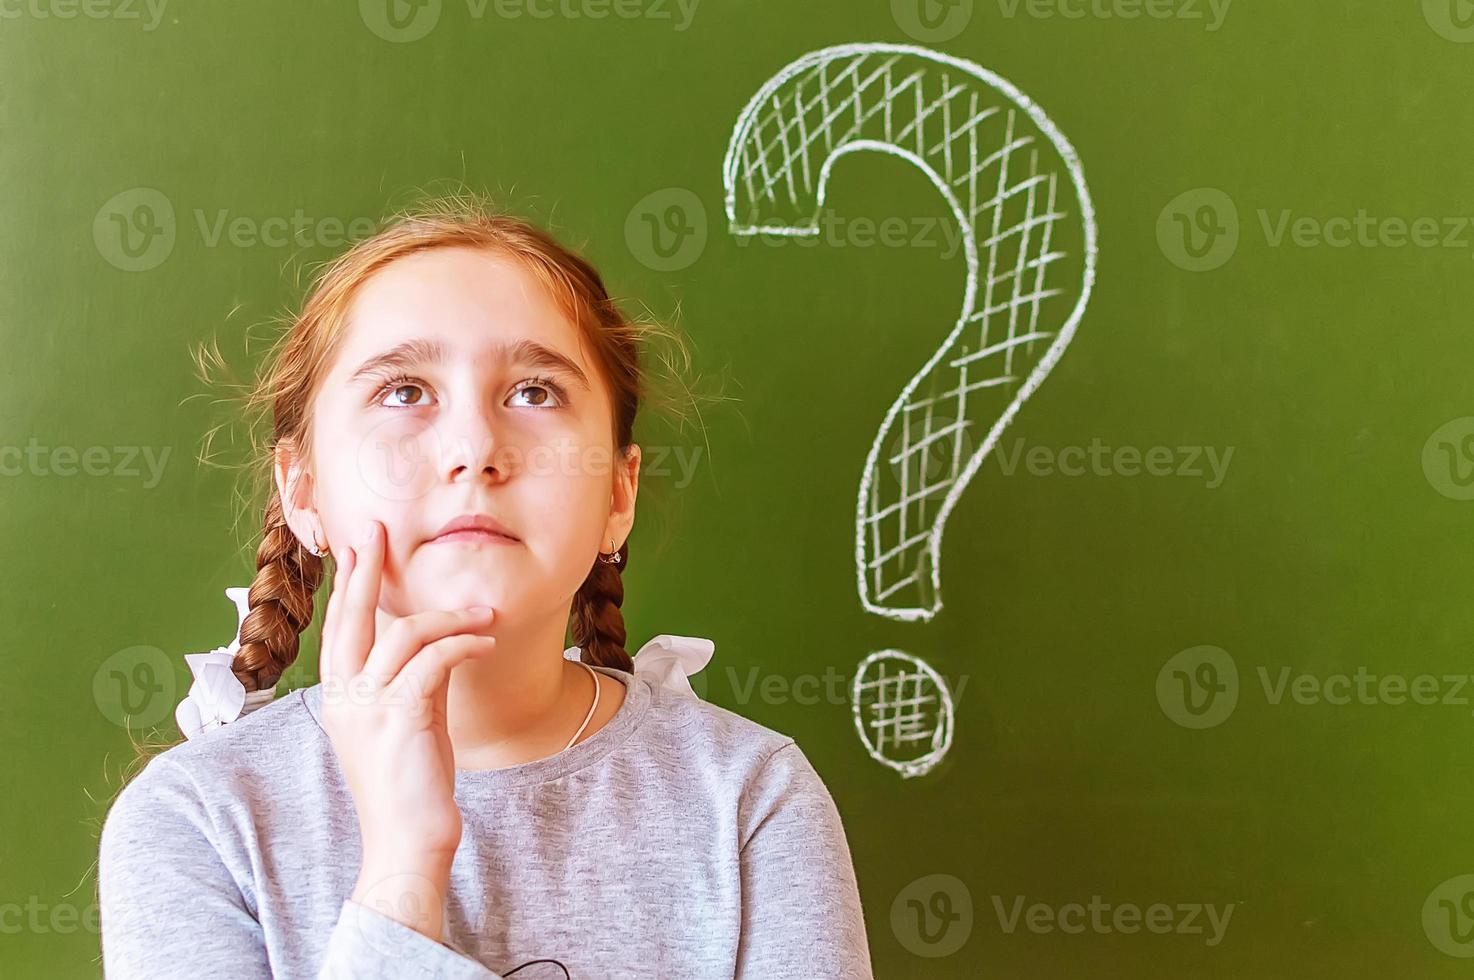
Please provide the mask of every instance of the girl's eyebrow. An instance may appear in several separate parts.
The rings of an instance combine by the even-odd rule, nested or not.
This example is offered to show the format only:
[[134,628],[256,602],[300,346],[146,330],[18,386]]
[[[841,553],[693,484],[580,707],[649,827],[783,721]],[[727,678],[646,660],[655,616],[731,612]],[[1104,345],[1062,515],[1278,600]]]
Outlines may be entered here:
[[[364,361],[349,378],[350,384],[375,376],[384,371],[407,370],[417,366],[443,363],[447,358],[447,350],[441,341],[423,338],[416,338],[401,343]],[[501,342],[493,347],[491,355],[515,365],[523,365],[555,371],[565,374],[586,390],[592,390],[587,377],[575,362],[560,352],[539,342],[528,339],[512,342]]]

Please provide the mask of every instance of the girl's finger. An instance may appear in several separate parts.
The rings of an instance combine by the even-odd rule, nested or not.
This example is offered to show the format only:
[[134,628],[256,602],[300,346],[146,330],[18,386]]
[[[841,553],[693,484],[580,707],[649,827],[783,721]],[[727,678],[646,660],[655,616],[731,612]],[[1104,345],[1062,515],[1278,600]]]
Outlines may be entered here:
[[331,592],[326,606],[321,634],[319,662],[320,675],[324,682],[336,676],[332,663],[332,653],[334,641],[335,627],[343,602],[353,563],[353,549],[345,546],[335,558],[335,573]]
[[443,637],[459,633],[483,633],[492,623],[495,613],[488,607],[479,612],[470,610],[425,611],[396,619],[378,638],[361,671],[381,686],[388,686],[407,663],[422,652],[422,648]]
[[496,638],[488,636],[461,633],[448,636],[426,645],[399,673],[385,690],[390,703],[406,703],[399,699],[406,699],[411,709],[428,713],[432,706],[439,704],[440,688],[446,686],[450,672],[457,665],[470,657],[487,654],[495,650]]
[[341,610],[346,601],[347,585],[351,582],[353,566],[357,563],[353,547],[343,547],[335,557],[335,573],[331,591],[326,607],[323,628],[323,641],[326,646],[335,634],[337,623],[341,616]]
[[355,568],[346,588],[346,600],[335,624],[333,668],[341,677],[351,678],[361,671],[375,640],[376,618],[381,582],[384,542],[382,529],[378,521],[369,521],[366,538],[361,539],[355,551]]

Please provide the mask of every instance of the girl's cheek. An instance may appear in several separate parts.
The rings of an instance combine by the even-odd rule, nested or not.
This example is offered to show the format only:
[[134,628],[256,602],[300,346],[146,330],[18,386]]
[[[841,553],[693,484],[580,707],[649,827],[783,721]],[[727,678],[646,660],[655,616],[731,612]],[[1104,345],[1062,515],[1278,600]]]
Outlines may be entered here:
[[423,497],[432,489],[440,456],[440,445],[435,428],[392,417],[348,440],[340,464],[340,471],[345,482],[356,487],[360,496],[385,502],[409,502]]

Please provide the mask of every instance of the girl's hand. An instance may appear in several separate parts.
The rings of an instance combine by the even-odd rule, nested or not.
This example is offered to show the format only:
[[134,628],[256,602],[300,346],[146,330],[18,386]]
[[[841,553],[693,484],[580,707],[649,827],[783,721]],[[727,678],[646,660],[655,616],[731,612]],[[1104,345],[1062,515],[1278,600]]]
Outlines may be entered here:
[[[429,611],[398,618],[379,632],[376,621],[385,545],[382,526],[372,521],[358,550],[346,548],[338,565],[324,621],[321,659],[323,726],[334,748],[357,810],[364,857],[355,901],[363,894],[378,894],[389,879],[419,879],[420,886],[444,882],[462,834],[462,818],[454,798],[455,764],[445,716],[450,669],[467,658],[492,652],[496,640],[487,634],[495,614],[489,607],[460,611]],[[430,931],[439,939],[438,908]],[[412,903],[425,912],[422,894]]]

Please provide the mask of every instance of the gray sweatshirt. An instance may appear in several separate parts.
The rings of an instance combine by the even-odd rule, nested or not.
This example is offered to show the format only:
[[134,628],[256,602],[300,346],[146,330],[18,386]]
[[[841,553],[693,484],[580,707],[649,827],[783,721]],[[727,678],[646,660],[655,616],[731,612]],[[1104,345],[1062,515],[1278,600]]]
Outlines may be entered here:
[[455,791],[465,830],[451,870],[442,943],[352,899],[361,853],[357,816],[331,744],[320,723],[321,685],[295,690],[236,721],[160,753],[122,790],[107,814],[100,840],[98,880],[104,973],[111,980],[186,978],[498,978],[515,969],[518,980],[549,978],[581,978],[873,977],[856,879],[840,816],[824,783],[794,740],[725,709],[657,685],[648,675],[597,667],[629,688],[617,715],[586,740],[544,759],[505,768],[457,773]]

